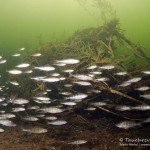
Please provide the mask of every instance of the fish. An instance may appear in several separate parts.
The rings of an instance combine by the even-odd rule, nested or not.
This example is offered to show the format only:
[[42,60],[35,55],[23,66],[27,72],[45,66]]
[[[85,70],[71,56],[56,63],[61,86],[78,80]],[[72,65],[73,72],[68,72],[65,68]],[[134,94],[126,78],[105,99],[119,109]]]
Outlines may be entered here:
[[56,63],[58,64],[53,64],[59,67],[62,67],[67,65],[63,63]]
[[101,75],[103,73],[99,71],[94,71],[89,73],[96,75]]
[[104,82],[109,81],[109,78],[105,77],[100,77],[102,78],[97,78],[96,81],[100,82]]
[[7,62],[7,60],[0,60],[0,64],[3,64]]
[[61,75],[58,73],[54,73],[50,76],[57,77]]
[[13,114],[0,114],[0,119],[7,119],[14,118],[17,117]]
[[[1,93],[0,102],[1,106],[0,117],[0,124],[6,126],[11,127],[18,125],[11,121],[21,118],[24,123],[30,122],[31,128],[22,128],[22,131],[30,133],[35,133],[39,134],[49,132],[46,128],[39,127],[34,125],[40,124],[48,126],[49,125],[59,126],[64,125],[69,122],[64,120],[61,115],[64,113],[68,113],[71,109],[71,111],[79,105],[79,103],[84,103],[83,111],[88,114],[92,115],[94,111],[98,109],[104,107],[107,111],[107,107],[116,111],[121,111],[118,113],[124,113],[124,111],[139,111],[143,113],[146,111],[149,111],[150,107],[148,104],[130,106],[118,104],[114,105],[108,104],[113,102],[114,98],[113,100],[107,98],[107,96],[105,100],[105,89],[102,91],[98,82],[104,82],[109,81],[110,85],[109,84],[110,88],[114,89],[124,90],[123,87],[129,86],[133,83],[135,83],[145,79],[145,77],[140,76],[131,78],[131,79],[127,76],[128,72],[124,71],[120,72],[118,70],[114,65],[108,64],[100,66],[98,65],[93,65],[86,67],[82,70],[78,70],[74,69],[76,64],[80,63],[80,60],[71,58],[69,59],[56,60],[52,63],[47,65],[39,66],[31,64],[26,61],[26,63],[18,63],[15,69],[10,70],[5,72],[13,75],[22,74],[24,75],[20,76],[11,76],[11,79],[6,82],[6,84],[0,86]],[[17,97],[21,94],[16,90],[21,90],[25,88],[21,81],[22,80],[29,80],[29,82],[33,83],[33,87],[38,89],[32,89],[32,97],[26,99]],[[142,126],[142,123],[146,122],[146,118],[143,122],[125,121],[116,124],[117,128],[128,129],[133,128],[138,126]],[[145,93],[150,88],[145,83],[145,85],[133,87],[133,91],[134,90],[142,91],[138,93]],[[84,140],[77,140],[69,143],[73,145],[79,145],[88,142]],[[13,97],[9,97],[9,93],[12,87],[18,95]],[[31,54],[30,58],[43,56],[40,52],[36,52],[38,53]],[[139,96],[150,100],[149,93]],[[16,57],[21,56],[20,52],[11,56]],[[119,83],[114,79],[110,77],[114,75],[116,78],[118,77]],[[111,80],[115,80],[115,84],[111,86]],[[38,88],[36,87],[42,84],[45,88]],[[0,57],[0,61],[4,61],[4,58]],[[44,58],[42,58],[34,58],[40,60]],[[123,76],[123,78],[119,77],[117,76]],[[96,99],[93,97],[97,96]],[[71,64],[73,66],[71,69]]]
[[41,79],[41,81],[49,83],[57,82],[61,80],[60,79],[55,77],[51,77],[47,78]]
[[16,81],[9,81],[12,85],[19,86],[19,83]]
[[39,81],[43,81],[41,80],[47,77],[45,76],[38,76],[34,77],[31,77],[32,80]]
[[9,127],[13,127],[18,126],[10,120],[6,119],[1,119],[0,122],[1,125]]
[[123,105],[125,106],[118,106],[117,105],[116,110],[123,111],[128,111],[132,109],[132,107],[131,106],[127,106]]
[[65,110],[55,107],[44,107],[46,108],[41,108],[40,110],[46,113],[57,114],[57,113],[61,113]]
[[127,72],[119,72],[114,75],[123,76],[127,75]]
[[31,70],[27,70],[23,73],[30,74],[34,72]]
[[131,108],[134,110],[142,110],[140,111],[150,110],[150,105],[138,105],[140,106],[135,106]]
[[150,94],[143,94],[145,95],[141,95],[139,96],[146,99],[150,99]]
[[0,129],[0,133],[4,132],[5,130],[1,128]]
[[56,118],[58,117],[51,116],[47,117],[44,118],[47,120],[53,121],[58,119]]
[[70,92],[61,92],[60,94],[67,96],[73,94]]
[[0,102],[3,102],[5,99],[6,98],[0,98]]
[[48,97],[33,97],[36,99],[42,101],[49,101],[51,99]]
[[80,61],[77,59],[64,59],[62,60],[57,60],[56,62],[59,64],[68,64],[66,65],[78,64]]
[[48,130],[44,128],[40,127],[32,127],[27,129],[23,128],[22,131],[30,133],[39,134],[40,134],[48,132]]
[[135,83],[141,80],[143,78],[139,77],[136,77],[131,79],[125,82],[129,83]]
[[136,127],[141,126],[141,123],[137,123],[133,121],[125,121],[121,122],[115,125],[119,128],[126,129],[128,129]]
[[98,106],[96,107],[103,106],[107,105],[108,104],[104,102],[96,102],[91,104],[94,106]]
[[125,82],[117,86],[122,87],[126,87],[132,84],[128,82]]
[[17,53],[11,56],[16,57],[18,57],[22,55],[19,53]]
[[25,50],[24,46],[23,48],[20,48],[19,51],[24,51]]
[[27,110],[25,108],[21,107],[15,107],[17,108],[12,108],[12,112],[21,112]]
[[31,121],[34,122],[40,120],[36,117],[32,116],[25,116],[27,117],[23,117],[23,120],[27,121]]
[[78,79],[81,80],[85,81],[89,81],[93,80],[93,78],[89,76],[81,74],[76,74],[78,75],[73,75],[73,77]]
[[71,96],[66,98],[66,99],[75,100],[81,100],[87,98],[89,96],[86,94],[75,94],[77,95],[73,95]]
[[30,66],[31,65],[27,63],[23,63],[16,66],[18,68],[26,68]]
[[150,87],[146,86],[142,86],[144,87],[137,88],[136,90],[141,91],[146,91],[150,89]]
[[9,70],[8,73],[13,75],[17,75],[22,74],[22,71],[21,70],[13,69],[14,70]]
[[115,66],[111,65],[105,65],[98,68],[105,70],[110,70],[115,68]]
[[21,105],[29,103],[29,100],[28,100],[21,98],[16,98],[18,99],[13,99],[15,100],[11,101],[11,103]]
[[81,81],[77,81],[79,82],[73,82],[73,83],[83,86],[89,86],[93,85],[89,82]]
[[97,109],[94,107],[90,107],[84,110],[91,111],[95,111]]
[[74,102],[64,102],[60,104],[62,104],[68,106],[75,106],[77,104]]
[[95,65],[91,65],[93,66],[90,66],[86,69],[91,70],[96,69],[98,67]]
[[39,57],[43,55],[40,53],[36,53],[31,55],[31,56],[35,57]]
[[75,71],[72,69],[67,69],[69,70],[64,70],[65,73],[71,73]]
[[145,74],[150,75],[150,71],[141,71]]
[[149,123],[150,122],[150,118],[148,118],[144,120],[143,123]]
[[78,140],[74,141],[67,144],[76,145],[81,145],[87,143],[87,141],[85,140]]
[[63,86],[69,88],[73,86],[72,84],[66,84]]
[[58,120],[54,121],[48,122],[48,124],[53,125],[59,126],[62,125],[66,124],[67,122],[63,120]]
[[34,67],[34,69],[35,69],[48,72],[51,71],[55,70],[55,68],[51,66],[43,66],[41,67]]

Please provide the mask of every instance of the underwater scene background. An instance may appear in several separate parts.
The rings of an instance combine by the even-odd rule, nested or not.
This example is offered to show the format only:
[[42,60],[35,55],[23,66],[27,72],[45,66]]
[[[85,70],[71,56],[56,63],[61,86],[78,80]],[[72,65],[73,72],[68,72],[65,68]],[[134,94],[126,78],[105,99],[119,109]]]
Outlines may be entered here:
[[150,130],[149,126],[150,118],[150,49],[150,33],[149,29],[150,25],[150,12],[149,8],[150,4],[150,0],[49,0],[0,0],[0,150],[21,150],[73,150],[77,149],[86,150],[120,149],[125,147],[129,149],[134,145],[137,149],[150,147]]

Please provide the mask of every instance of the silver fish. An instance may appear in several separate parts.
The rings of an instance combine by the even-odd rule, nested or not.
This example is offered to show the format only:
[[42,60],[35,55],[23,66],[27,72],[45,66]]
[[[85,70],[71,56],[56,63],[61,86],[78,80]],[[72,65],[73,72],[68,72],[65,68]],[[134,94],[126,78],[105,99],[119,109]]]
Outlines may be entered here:
[[21,70],[13,69],[14,70],[9,70],[8,73],[13,75],[17,75],[22,74],[22,71]]
[[58,125],[57,126],[66,124],[67,122],[63,120],[55,120],[57,121],[48,122],[48,124],[54,125]]
[[0,60],[0,64],[3,64],[7,62],[7,60]]
[[34,69],[35,69],[48,72],[51,71],[55,70],[55,68],[51,66],[43,66],[41,67],[34,67]]
[[105,65],[103,66],[98,68],[106,70],[110,70],[115,68],[115,66],[111,65]]
[[116,126],[119,128],[126,129],[133,128],[138,126],[142,126],[140,125],[142,124],[131,121],[125,121],[118,123]]
[[13,104],[17,104],[20,105],[29,103],[29,100],[28,100],[21,98],[17,98],[19,99],[14,99],[16,100],[12,101]]
[[51,83],[60,81],[60,79],[55,77],[51,77],[47,78],[41,79],[41,81]]
[[150,87],[146,86],[142,86],[144,87],[137,88],[136,90],[141,91],[146,91],[150,89]]
[[57,63],[61,64],[60,63],[71,65],[69,64],[76,64],[80,62],[79,60],[75,59],[66,59],[62,60],[58,60]]
[[89,96],[86,94],[78,94],[71,96],[66,98],[66,99],[75,100],[81,100],[87,98]]
[[132,79],[131,79],[125,82],[129,83],[133,83],[137,82],[141,80],[141,77],[136,77]]
[[74,102],[64,102],[61,104],[65,105],[70,106],[75,106],[77,104]]
[[57,113],[62,113],[64,110],[61,109],[56,107],[45,107],[47,108],[42,108],[40,109],[46,113],[56,114]]
[[42,101],[49,101],[51,99],[48,97],[33,97],[36,99]]
[[78,141],[74,141],[67,144],[75,145],[79,145],[87,143],[87,141],[83,140],[76,140]]
[[16,66],[18,68],[26,68],[30,66],[31,65],[27,63],[23,63]]
[[4,119],[2,119],[1,121],[0,119],[0,124],[4,126],[13,127],[15,127],[17,125],[10,120]]
[[36,53],[30,56],[36,57],[39,57],[43,55],[40,53]]
[[22,120],[29,121],[34,121],[32,122],[37,121],[40,120],[36,117],[32,116],[27,116],[22,118],[24,119]]
[[24,51],[25,50],[24,46],[23,48],[20,48],[19,51]]
[[23,127],[22,131],[24,131],[30,133],[40,134],[48,132],[48,130],[44,128],[38,127],[31,127],[33,128],[25,129]]
[[85,81],[83,80],[88,81],[94,80],[93,79],[93,78],[89,76],[81,74],[76,74],[78,75],[73,75],[73,77],[77,78],[77,79]]
[[150,99],[150,94],[143,94],[145,95],[140,95],[140,97],[142,97],[146,99]]
[[11,56],[15,57],[18,57],[22,54],[19,53],[17,53]]
[[0,133],[4,132],[4,129],[0,128]]
[[95,65],[91,66],[90,66],[86,69],[91,70],[96,69],[98,67]]
[[83,86],[91,86],[91,83],[89,82],[84,81],[81,81],[77,82],[73,82],[73,83]]
[[150,71],[143,71],[144,74],[150,75]]
[[57,117],[51,116],[49,117],[45,117],[46,120],[48,120],[52,121],[57,120]]
[[19,86],[19,83],[16,81],[10,81],[11,84],[17,86]]
[[127,72],[119,72],[115,74],[119,76],[123,76],[127,75]]
[[17,108],[12,108],[12,111],[15,112],[20,112],[25,111],[25,108],[21,107],[15,107]]

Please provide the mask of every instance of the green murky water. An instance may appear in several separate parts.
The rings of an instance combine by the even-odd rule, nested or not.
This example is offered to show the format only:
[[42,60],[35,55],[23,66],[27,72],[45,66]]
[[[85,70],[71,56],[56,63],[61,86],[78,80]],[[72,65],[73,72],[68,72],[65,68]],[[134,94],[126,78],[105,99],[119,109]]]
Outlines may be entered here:
[[[101,18],[99,16],[99,10],[94,7],[88,5],[84,7],[79,4],[76,0],[30,0],[0,0],[0,53],[5,54],[11,53],[18,48],[23,47],[27,47],[27,49],[31,49],[38,46],[39,39],[44,43],[53,40],[62,40],[66,38],[79,29],[90,27],[98,26],[101,22]],[[150,23],[149,17],[150,11],[149,7],[150,1],[148,0],[111,0],[111,4],[116,11],[117,16],[120,18],[121,25],[123,30],[125,30],[127,36],[134,41],[142,44],[146,49],[145,51],[150,55],[150,44],[149,40],[150,36],[150,29],[149,31]]]

